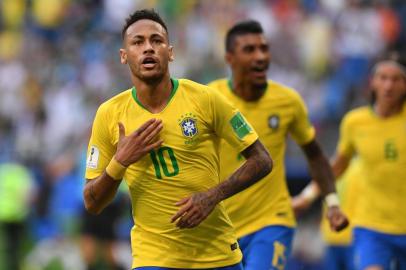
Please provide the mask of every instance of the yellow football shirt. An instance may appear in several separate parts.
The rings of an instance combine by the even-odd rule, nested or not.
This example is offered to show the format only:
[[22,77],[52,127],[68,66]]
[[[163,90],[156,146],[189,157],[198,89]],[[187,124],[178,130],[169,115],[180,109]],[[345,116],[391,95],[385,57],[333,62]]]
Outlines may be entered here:
[[326,207],[324,207],[324,212],[322,221],[321,226],[321,230],[323,238],[326,243],[330,245],[338,245],[343,246],[352,244],[352,223],[357,204],[357,199],[360,193],[359,186],[362,177],[363,177],[361,169],[359,160],[356,158],[354,158],[345,172],[341,177],[337,179],[336,186],[337,191],[340,201],[340,209],[344,212],[351,222],[349,226],[340,232],[336,232],[331,229],[327,218],[326,217]]
[[363,176],[360,180],[360,191],[357,200],[357,205],[353,225],[363,227],[391,234],[406,234],[406,186],[405,182],[406,176],[406,104],[401,113],[387,118],[382,118],[377,116],[370,107],[362,107],[354,110],[347,113],[342,121],[340,129],[340,139],[337,148],[337,152],[343,155],[350,157],[356,154],[359,158]]
[[127,135],[152,118],[162,119],[164,127],[160,134],[163,144],[159,149],[151,152],[139,161],[128,167],[124,179],[129,187],[132,203],[132,210],[135,224],[131,232],[133,267],[150,266],[177,268],[213,268],[235,264],[241,260],[241,252],[237,246],[235,232],[222,202],[216,206],[208,218],[194,229],[179,229],[169,220],[179,209],[174,203],[194,193],[205,191],[219,183],[219,146],[222,138],[231,144],[236,151],[241,151],[257,140],[258,136],[237,110],[218,93],[207,87],[185,79],[172,80],[174,86],[170,101],[162,112],[153,114],[146,110],[137,99],[135,88],[125,91],[102,104],[98,110],[94,122],[88,152],[86,179],[93,179],[101,174],[115,153],[118,139],[118,122],[123,122]]
[[[309,121],[305,105],[298,93],[287,87],[270,80],[263,96],[257,102],[246,102],[233,93],[230,81],[226,79],[221,79],[208,84],[220,92],[241,111],[257,132],[261,141],[269,151],[274,161],[274,167],[271,173],[262,180],[249,188],[230,198],[225,201],[227,211],[236,229],[238,238],[242,237],[269,225],[281,225],[295,227],[295,220],[286,183],[284,161],[286,142],[289,133],[300,146],[309,142],[315,137],[315,131]],[[220,173],[222,179],[226,179],[243,161],[237,150],[230,144],[223,142],[220,157],[221,168]]]

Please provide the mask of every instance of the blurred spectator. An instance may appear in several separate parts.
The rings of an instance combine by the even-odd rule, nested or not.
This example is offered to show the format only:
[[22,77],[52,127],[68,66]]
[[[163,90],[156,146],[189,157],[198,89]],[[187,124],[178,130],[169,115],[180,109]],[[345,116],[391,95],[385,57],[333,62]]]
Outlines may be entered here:
[[349,109],[349,104],[354,98],[363,87],[372,61],[382,53],[386,45],[384,37],[382,35],[382,22],[377,9],[372,6],[368,5],[363,6],[362,1],[358,0],[348,0],[346,6],[339,14],[334,24],[335,30],[333,42],[333,53],[335,57],[333,63],[335,70],[330,79],[327,90],[326,103],[330,117],[340,119],[344,112]]
[[15,163],[2,163],[0,166],[0,229],[4,239],[5,252],[2,257],[5,258],[2,269],[16,270],[20,269],[22,241],[26,238],[26,231],[27,220],[30,210],[30,206],[34,197],[34,183],[29,170],[21,164]]

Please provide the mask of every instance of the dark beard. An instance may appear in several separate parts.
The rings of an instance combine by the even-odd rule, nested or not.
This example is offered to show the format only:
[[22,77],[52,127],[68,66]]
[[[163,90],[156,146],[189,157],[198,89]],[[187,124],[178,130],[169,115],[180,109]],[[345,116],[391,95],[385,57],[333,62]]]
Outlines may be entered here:
[[132,74],[140,80],[144,82],[146,84],[152,86],[159,85],[157,84],[161,83],[165,76],[165,74],[167,71],[167,69],[162,71],[161,73],[156,74],[152,76],[144,76],[140,73],[142,72],[137,72],[137,70],[133,70],[132,66],[131,65],[129,66]]
[[164,78],[165,73],[160,73],[162,74],[156,74],[158,75],[147,77],[141,76],[138,78],[146,84],[152,86],[159,85],[157,84],[161,83]]
[[264,83],[260,83],[254,84],[252,86],[253,89],[260,91],[264,91],[267,87],[268,84],[266,80]]

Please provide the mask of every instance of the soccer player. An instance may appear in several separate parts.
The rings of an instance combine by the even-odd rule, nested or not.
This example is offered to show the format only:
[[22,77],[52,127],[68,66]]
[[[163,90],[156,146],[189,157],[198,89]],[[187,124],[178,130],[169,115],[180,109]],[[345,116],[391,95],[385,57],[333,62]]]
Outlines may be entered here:
[[354,246],[357,269],[376,270],[383,270],[390,269],[392,262],[396,262],[399,269],[406,269],[406,207],[406,186],[404,182],[406,178],[406,86],[406,68],[393,60],[385,60],[377,63],[373,70],[371,81],[371,105],[352,110],[345,115],[340,125],[340,136],[333,164],[334,173],[339,176],[346,170],[352,157],[357,156],[360,163],[361,176],[359,186],[360,191],[358,196],[353,220],[354,232]]
[[[260,24],[255,21],[246,21],[235,24],[228,32],[225,40],[226,53],[225,58],[231,69],[232,73],[232,79],[221,79],[213,82],[208,85],[217,89],[242,112],[253,125],[267,149],[272,153],[274,160],[274,168],[272,173],[268,175],[264,181],[259,182],[225,202],[227,210],[236,229],[239,243],[244,255],[243,262],[245,270],[283,269],[290,250],[295,224],[295,220],[285,179],[284,158],[287,134],[291,134],[294,139],[302,148],[309,162],[310,168],[313,176],[318,179],[324,195],[328,198],[328,214],[331,225],[335,230],[339,230],[346,226],[347,221],[344,215],[340,211],[336,197],[333,176],[327,160],[315,139],[315,130],[309,122],[306,108],[300,96],[293,90],[281,84],[271,80],[267,80],[266,74],[270,61],[269,46]],[[220,157],[221,165],[221,176],[224,180],[239,166],[243,163],[243,158],[233,146],[227,143],[223,143]]]
[[[236,241],[235,233],[222,201],[248,187],[269,173],[272,168],[272,160],[253,129],[238,110],[233,107],[222,95],[203,85],[184,79],[170,78],[168,63],[174,59],[173,50],[169,43],[167,26],[154,10],[140,10],[130,15],[123,28],[123,46],[120,50],[121,63],[129,66],[133,87],[112,98],[101,105],[96,113],[88,149],[86,177],[87,181],[84,190],[85,207],[92,213],[99,213],[114,197],[123,178],[129,187],[135,224],[131,232],[133,269],[208,269],[241,270],[241,252]],[[225,181],[221,182],[219,175],[219,146],[223,138],[246,158],[246,162]]]

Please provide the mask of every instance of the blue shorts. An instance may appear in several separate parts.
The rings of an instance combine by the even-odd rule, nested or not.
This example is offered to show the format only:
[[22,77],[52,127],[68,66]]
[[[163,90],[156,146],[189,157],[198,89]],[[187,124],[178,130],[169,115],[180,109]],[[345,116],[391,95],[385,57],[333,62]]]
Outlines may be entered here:
[[355,270],[354,257],[354,253],[352,245],[346,246],[333,245],[329,245],[326,249],[324,257],[323,262],[324,269],[333,270]]
[[[208,268],[211,270],[243,270],[242,264],[240,263],[238,264],[233,265],[229,266],[216,268]],[[137,268],[132,269],[135,270],[175,270],[178,268],[174,268],[156,267],[139,267]]]
[[282,269],[286,265],[287,259],[290,254],[294,230],[295,229],[283,226],[267,226],[267,227],[239,239],[239,244],[243,254],[243,264],[244,270],[275,270]]
[[354,246],[357,266],[357,269],[364,269],[369,266],[375,265],[380,266],[385,270],[391,269],[391,264],[397,264],[397,269],[406,270],[406,235],[399,235],[383,233],[360,227],[354,228],[354,235],[355,239]]

